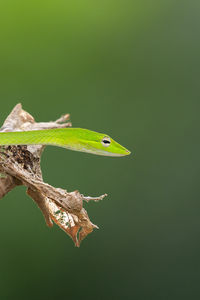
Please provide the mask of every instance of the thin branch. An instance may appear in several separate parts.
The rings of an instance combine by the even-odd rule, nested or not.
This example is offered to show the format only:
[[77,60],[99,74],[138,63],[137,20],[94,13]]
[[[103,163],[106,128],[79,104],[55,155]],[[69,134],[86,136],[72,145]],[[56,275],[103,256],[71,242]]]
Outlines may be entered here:
[[102,195],[98,197],[83,196],[83,200],[87,202],[92,201],[97,202],[103,200],[107,195],[108,194],[103,194],[105,195]]

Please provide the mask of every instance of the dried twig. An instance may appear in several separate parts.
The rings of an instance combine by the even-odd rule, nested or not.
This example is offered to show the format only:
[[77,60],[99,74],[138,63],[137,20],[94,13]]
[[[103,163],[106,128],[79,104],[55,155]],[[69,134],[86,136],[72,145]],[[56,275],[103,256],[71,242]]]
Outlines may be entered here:
[[[99,228],[91,222],[86,211],[83,207],[83,200],[88,201],[98,201],[103,199],[106,195],[106,194],[99,197],[87,197],[81,194],[77,191],[69,192],[60,188],[55,188],[48,184],[43,182],[41,169],[40,166],[40,160],[42,152],[45,146],[39,145],[31,145],[27,146],[9,146],[0,151],[0,171],[4,176],[0,178],[0,199],[15,187],[18,185],[25,185],[27,188],[27,194],[35,201],[42,212],[46,222],[49,227],[53,226],[52,220],[72,238],[76,246],[79,246],[81,242],[94,228]],[[48,122],[43,122],[37,123],[31,115],[22,109],[21,104],[17,104],[7,118],[0,130],[1,132],[6,131],[35,130],[55,128],[64,128],[72,125],[69,121],[69,114],[65,114],[56,121]]]

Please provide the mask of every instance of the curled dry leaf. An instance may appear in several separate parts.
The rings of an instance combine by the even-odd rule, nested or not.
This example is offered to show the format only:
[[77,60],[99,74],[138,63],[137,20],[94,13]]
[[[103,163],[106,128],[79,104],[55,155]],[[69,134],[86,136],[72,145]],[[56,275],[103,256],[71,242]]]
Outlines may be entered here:
[[[4,174],[0,178],[0,199],[11,190],[18,185],[25,185],[27,188],[27,193],[36,203],[42,212],[46,222],[49,227],[53,226],[53,221],[72,238],[76,246],[79,246],[81,241],[95,228],[99,228],[91,222],[86,211],[83,207],[83,201],[98,201],[103,199],[106,195],[106,194],[99,197],[87,197],[76,191],[70,193],[60,188],[56,188],[48,184],[43,182],[40,164],[41,155],[45,146],[39,145],[34,145],[30,146],[12,146],[4,147],[0,153],[0,173]],[[69,120],[69,114],[64,115],[54,122],[43,122],[37,123],[31,115],[22,109],[21,104],[17,104],[7,118],[4,123],[0,131],[38,130],[42,129],[61,128],[72,126],[70,122],[66,122]]]

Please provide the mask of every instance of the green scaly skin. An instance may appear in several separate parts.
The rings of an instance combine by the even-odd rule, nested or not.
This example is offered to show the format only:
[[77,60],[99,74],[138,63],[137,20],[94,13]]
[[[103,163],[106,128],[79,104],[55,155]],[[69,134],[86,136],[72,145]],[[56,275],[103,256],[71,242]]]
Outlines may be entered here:
[[55,129],[28,131],[6,132],[0,132],[0,145],[52,145],[66,148],[72,150],[91,153],[92,154],[108,156],[122,156],[129,155],[130,151],[125,148],[105,134],[98,133],[94,131],[89,130],[80,128],[62,128],[60,129]]

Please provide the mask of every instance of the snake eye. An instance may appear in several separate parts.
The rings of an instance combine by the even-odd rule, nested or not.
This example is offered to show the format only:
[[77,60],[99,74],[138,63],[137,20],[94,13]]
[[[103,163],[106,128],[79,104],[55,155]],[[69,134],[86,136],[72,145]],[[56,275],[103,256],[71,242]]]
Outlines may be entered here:
[[109,137],[104,137],[101,142],[103,146],[108,147],[110,145],[111,141]]

